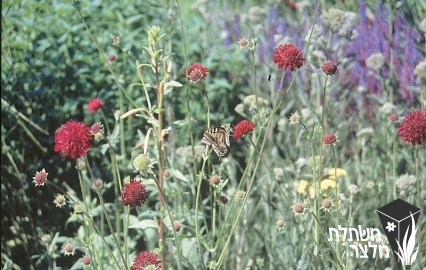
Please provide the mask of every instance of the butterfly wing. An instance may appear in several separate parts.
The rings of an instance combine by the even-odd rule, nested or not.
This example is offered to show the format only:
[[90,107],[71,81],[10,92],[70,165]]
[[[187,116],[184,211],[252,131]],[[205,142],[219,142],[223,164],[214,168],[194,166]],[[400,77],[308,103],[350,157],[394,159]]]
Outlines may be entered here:
[[221,157],[225,156],[228,150],[226,147],[230,145],[229,140],[229,130],[228,132],[225,128],[219,127],[214,127],[216,128],[211,128],[205,131],[203,136],[202,141],[204,144],[212,146],[213,149],[220,159]]

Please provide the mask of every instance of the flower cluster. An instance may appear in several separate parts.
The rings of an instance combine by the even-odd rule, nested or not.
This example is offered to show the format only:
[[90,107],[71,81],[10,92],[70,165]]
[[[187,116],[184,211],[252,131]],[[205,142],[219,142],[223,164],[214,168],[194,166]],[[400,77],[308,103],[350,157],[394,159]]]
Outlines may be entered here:
[[287,68],[291,70],[292,71],[296,68],[300,68],[303,64],[305,60],[303,56],[303,52],[297,47],[293,44],[289,43],[290,44],[280,45],[275,49],[273,57],[273,61],[277,64],[278,64],[279,69]]
[[336,73],[337,69],[337,64],[332,61],[328,60],[323,63],[321,68],[323,72],[327,75],[334,75]]
[[64,124],[56,131],[55,136],[55,143],[54,150],[60,154],[63,157],[69,156],[73,159],[77,159],[85,155],[90,148],[92,148],[91,139],[92,141],[93,137],[91,133],[91,129],[86,123],[70,120]]
[[94,98],[90,100],[87,106],[88,106],[89,111],[93,114],[102,107],[105,103],[101,99],[97,98]]
[[426,113],[419,110],[414,110],[408,114],[398,128],[398,133],[401,138],[408,143],[410,143],[413,145],[417,145],[421,144],[426,143]]
[[402,196],[410,192],[415,191],[416,184],[417,180],[417,178],[413,175],[403,174],[405,175],[401,175],[395,182],[396,187],[398,188],[400,192],[399,194]]
[[194,82],[195,83],[206,78],[208,74],[208,69],[201,64],[199,63],[193,63],[184,73],[184,75],[187,76],[190,82]]
[[255,124],[254,123],[247,120],[242,120],[236,125],[234,130],[233,137],[237,142],[239,142],[241,138],[245,137],[248,134],[255,128]]
[[138,181],[135,179],[131,179],[129,183],[124,184],[122,192],[121,198],[123,205],[132,207],[141,206],[146,200],[148,196],[148,194],[145,188],[145,186],[142,181]]
[[149,266],[153,266],[156,267],[151,269],[158,269],[161,263],[161,260],[159,260],[157,255],[148,251],[143,251],[139,253],[138,253],[135,258],[132,267],[129,269],[133,270],[137,270],[148,269],[145,267]]

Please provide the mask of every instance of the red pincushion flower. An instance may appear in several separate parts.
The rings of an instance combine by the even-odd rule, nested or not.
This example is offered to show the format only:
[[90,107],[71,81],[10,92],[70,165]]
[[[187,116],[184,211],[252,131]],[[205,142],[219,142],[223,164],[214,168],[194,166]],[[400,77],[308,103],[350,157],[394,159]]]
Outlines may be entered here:
[[91,128],[86,124],[82,122],[78,122],[73,120],[70,120],[64,124],[56,131],[55,138],[55,143],[54,150],[60,154],[63,157],[69,156],[73,159],[77,159],[85,155],[92,146],[91,141],[93,137],[91,134]]
[[241,138],[248,134],[249,133],[255,128],[255,124],[254,123],[247,120],[242,120],[236,125],[234,130],[233,137],[237,142],[239,142]]
[[201,64],[199,63],[194,63],[189,67],[187,71],[184,72],[184,76],[188,76],[188,79],[192,82],[197,82],[206,78],[208,74],[208,69]]
[[128,183],[124,184],[121,197],[123,205],[132,207],[141,206],[146,200],[148,196],[148,194],[146,190],[145,189],[145,185],[140,181],[135,180],[137,179],[133,179]]
[[397,130],[399,135],[404,141],[413,145],[421,144],[426,143],[426,113],[418,109],[411,112],[407,115],[403,121],[399,126]]
[[337,141],[337,137],[334,134],[330,133],[329,134],[325,134],[323,137],[323,143],[329,145],[333,144]]
[[396,122],[394,121],[398,121],[399,118],[397,114],[393,113],[390,115],[389,115],[388,119],[391,121]]
[[327,60],[329,61],[325,61],[322,65],[322,70],[325,74],[330,75],[334,75],[336,73],[337,69],[337,65],[333,61]]
[[300,68],[303,64],[305,59],[303,56],[303,52],[293,44],[289,43],[290,44],[280,45],[275,49],[273,57],[273,61],[277,64],[278,64],[279,69],[287,68],[291,70],[292,71],[296,68]]
[[105,103],[101,99],[97,98],[94,98],[89,101],[88,106],[89,111],[93,114],[94,113],[102,107]]
[[148,251],[142,251],[135,256],[134,262],[131,268],[131,270],[140,270],[145,269],[146,266],[152,265],[156,267],[157,270],[161,264],[161,260],[159,260],[157,255]]

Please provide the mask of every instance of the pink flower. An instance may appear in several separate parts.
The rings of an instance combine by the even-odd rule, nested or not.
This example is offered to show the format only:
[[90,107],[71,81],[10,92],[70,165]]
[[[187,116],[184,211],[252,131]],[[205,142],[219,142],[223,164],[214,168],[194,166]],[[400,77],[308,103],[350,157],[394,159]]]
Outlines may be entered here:
[[44,168],[41,171],[37,172],[33,178],[34,179],[33,183],[35,183],[35,186],[43,186],[47,179],[48,173],[47,174]]
[[56,131],[55,138],[55,143],[54,150],[60,154],[63,157],[69,156],[73,159],[77,159],[85,155],[92,146],[91,141],[93,137],[90,132],[91,131],[90,127],[86,124],[82,122],[78,122],[73,120],[70,120],[64,124]]
[[323,137],[323,143],[329,145],[330,145],[334,144],[337,140],[337,138],[334,134],[330,133],[329,134],[325,134]]
[[132,207],[141,206],[146,200],[148,196],[148,194],[143,183],[143,182],[133,179],[128,183],[124,184],[122,192],[121,198],[123,205]]
[[89,265],[91,263],[91,259],[89,255],[84,255],[82,259],[83,266],[84,265]]
[[247,120],[242,120],[236,125],[234,130],[233,137],[238,143],[242,137],[243,138],[255,128],[255,124],[254,123]]
[[145,269],[146,266],[152,265],[156,267],[155,269],[159,269],[161,262],[161,260],[159,260],[157,255],[148,251],[142,251],[135,256],[134,262],[130,269],[133,270],[140,270]]
[[390,114],[388,119],[393,122],[398,121],[399,118],[397,114],[396,113],[392,113],[391,116]]
[[333,61],[327,60],[329,61],[325,61],[322,65],[322,70],[325,74],[330,75],[334,75],[336,73],[337,69],[337,65]]
[[101,99],[97,98],[94,98],[89,101],[88,106],[89,111],[93,114],[94,113],[102,107],[105,103]]
[[208,73],[208,69],[201,64],[199,63],[194,63],[184,72],[184,76],[188,76],[189,81],[194,82],[194,83],[204,79],[207,77]]
[[278,64],[279,69],[287,68],[291,70],[292,71],[296,68],[300,68],[303,64],[305,60],[303,56],[303,52],[293,44],[289,43],[290,44],[280,45],[275,49],[273,57],[273,61],[277,64]]
[[98,133],[101,129],[102,128],[102,124],[99,122],[96,123],[91,126],[91,130],[90,131],[92,135],[94,135]]
[[411,112],[407,115],[403,121],[399,126],[397,130],[399,135],[404,141],[413,145],[421,144],[426,143],[426,113],[418,109]]

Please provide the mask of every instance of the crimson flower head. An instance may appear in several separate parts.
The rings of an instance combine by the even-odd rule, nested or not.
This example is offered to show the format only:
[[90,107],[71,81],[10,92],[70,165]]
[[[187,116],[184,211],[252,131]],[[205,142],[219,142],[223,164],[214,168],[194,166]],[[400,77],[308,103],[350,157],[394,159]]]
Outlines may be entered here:
[[145,267],[149,266],[153,266],[156,267],[152,269],[159,269],[161,262],[161,260],[159,260],[157,255],[148,251],[142,251],[136,255],[133,265],[132,264],[131,270],[137,270],[148,269]]
[[124,184],[121,197],[123,205],[125,206],[129,206],[133,207],[140,206],[145,202],[148,196],[148,194],[145,188],[145,186],[142,181],[138,181],[135,179],[131,179],[129,183]]
[[297,47],[293,44],[289,43],[284,45],[280,45],[275,49],[273,57],[273,61],[277,64],[278,64],[279,69],[287,68],[291,70],[292,71],[296,68],[300,68],[303,64],[305,60],[303,56],[303,52]]
[[415,145],[426,143],[426,113],[418,109],[409,113],[404,119],[397,129],[400,137],[406,142]]
[[89,101],[88,106],[89,111],[93,114],[94,113],[102,107],[105,103],[101,99],[97,98],[94,98]]
[[206,78],[208,74],[208,69],[201,64],[199,63],[195,63],[191,65],[190,66],[184,73],[184,76],[187,76],[189,80],[190,81],[195,83]]
[[255,124],[254,123],[247,120],[242,120],[236,125],[234,129],[233,137],[237,142],[241,141],[239,140],[249,133],[255,128]]
[[322,140],[324,144],[329,145],[333,145],[336,141],[337,143],[337,137],[332,133],[328,133],[323,136],[323,140]]
[[55,136],[55,143],[54,150],[60,154],[63,157],[69,156],[73,159],[77,159],[85,155],[92,146],[91,141],[94,138],[91,134],[91,128],[86,123],[70,120],[64,124],[56,131]]
[[336,72],[338,67],[337,66],[333,61],[328,60],[323,63],[321,68],[323,72],[327,75],[334,75]]

